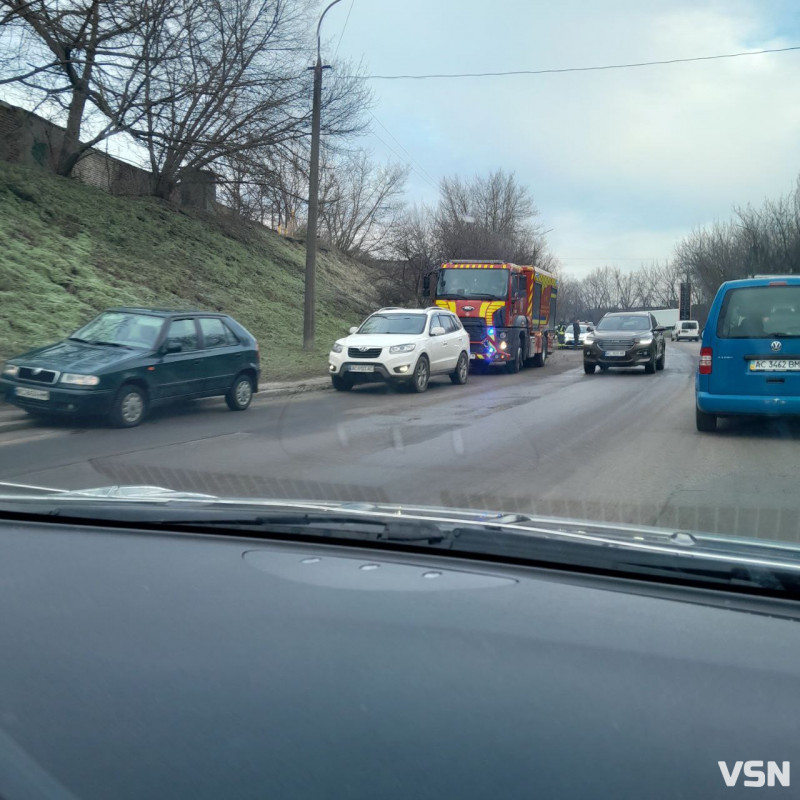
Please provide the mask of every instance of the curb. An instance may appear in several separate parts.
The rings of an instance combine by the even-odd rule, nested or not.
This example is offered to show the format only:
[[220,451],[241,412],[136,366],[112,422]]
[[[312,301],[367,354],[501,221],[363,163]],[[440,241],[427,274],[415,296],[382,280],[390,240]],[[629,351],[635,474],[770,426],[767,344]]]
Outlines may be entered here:
[[[254,402],[263,399],[301,394],[315,391],[332,390],[332,385],[328,376],[324,377],[273,383],[259,383],[259,390],[254,397]],[[12,406],[3,407],[4,403],[0,408],[0,435],[19,430],[36,426],[37,420],[24,412],[21,412]]]

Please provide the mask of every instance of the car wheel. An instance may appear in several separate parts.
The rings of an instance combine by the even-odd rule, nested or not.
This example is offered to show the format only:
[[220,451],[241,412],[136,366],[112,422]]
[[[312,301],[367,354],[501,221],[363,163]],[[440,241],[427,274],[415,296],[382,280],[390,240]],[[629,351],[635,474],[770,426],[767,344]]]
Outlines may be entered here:
[[247,409],[252,401],[253,391],[252,379],[247,375],[243,373],[236,377],[231,387],[225,396],[226,402],[230,410],[237,411],[242,411]]
[[142,388],[132,384],[127,384],[122,386],[115,398],[109,415],[111,423],[114,427],[126,428],[138,426],[145,416],[147,408],[147,400],[145,392]]
[[533,367],[537,368],[545,366],[547,355],[547,341],[545,337],[542,344],[542,352],[534,355],[531,362]]
[[586,375],[590,375],[594,374],[597,365],[595,364],[584,363],[584,371]]
[[332,375],[331,377],[333,388],[337,391],[350,391],[353,387],[353,383],[349,378],[338,375]]
[[412,390],[416,393],[424,393],[428,387],[430,375],[430,369],[428,360],[425,355],[421,355],[415,367],[411,384]]
[[717,415],[706,413],[701,410],[696,405],[696,427],[699,432],[714,432],[717,428]]
[[457,363],[456,368],[450,376],[452,383],[458,385],[463,385],[467,382],[469,373],[469,359],[467,353],[462,352]]
[[665,365],[665,348],[660,358],[657,359],[656,364],[656,369],[660,371],[664,369]]
[[524,358],[523,347],[524,347],[522,339],[520,339],[513,360],[507,363],[507,371],[512,374],[516,374],[520,372]]
[[657,362],[655,354],[654,354],[650,361],[645,366],[645,374],[654,374],[656,371],[656,364]]

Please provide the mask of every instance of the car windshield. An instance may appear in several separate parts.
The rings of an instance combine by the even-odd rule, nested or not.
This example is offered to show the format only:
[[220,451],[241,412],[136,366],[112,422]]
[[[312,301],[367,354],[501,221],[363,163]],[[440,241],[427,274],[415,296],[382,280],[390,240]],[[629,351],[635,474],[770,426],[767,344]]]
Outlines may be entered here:
[[617,315],[613,316],[608,316],[602,319],[597,326],[597,330],[605,332],[614,331],[625,332],[629,331],[634,332],[648,330],[650,327],[649,319],[641,315]]
[[416,335],[424,332],[428,316],[424,314],[394,314],[374,314],[365,321],[357,332],[359,334],[401,334]]
[[[800,20],[798,0],[398,1],[357,0],[2,0],[0,32],[0,484],[0,541],[15,489],[171,492],[280,504],[311,502],[349,515],[340,526],[303,511],[322,550],[351,523],[386,547],[397,534],[417,555],[445,542],[422,518],[431,510],[588,526],[584,538],[605,542],[604,524],[636,543],[652,528],[665,534],[664,563],[692,554],[691,535],[714,534],[726,545],[763,540],[796,547],[800,569]],[[479,604],[495,603],[498,639],[474,655],[495,661],[484,677],[519,688],[519,707],[539,704],[537,674],[518,684],[502,671],[522,650],[503,636],[501,609],[522,609],[514,589],[452,591],[452,581],[334,563],[311,553],[302,573],[276,564],[268,582],[291,584],[293,609],[307,615],[309,643],[296,651],[296,678],[315,659],[331,668],[324,682],[345,718],[394,723],[407,707],[398,693],[395,714],[379,714],[371,699],[336,692],[337,677],[350,668],[369,696],[372,676],[392,669],[379,653],[384,590],[396,590],[408,610],[408,656],[423,637],[449,650],[431,611],[449,604],[482,625]],[[563,744],[578,796],[613,794],[581,758],[607,744],[565,714],[543,714],[539,731],[517,726],[516,707],[497,707],[497,716],[529,748],[530,785],[470,783],[486,795],[559,794],[535,778],[540,738]],[[328,659],[334,617],[304,604],[320,587],[346,585],[354,573],[364,591],[341,592],[375,635],[376,658]],[[160,579],[159,566],[124,544],[117,561],[141,569],[135,580],[86,567],[84,576],[135,591],[131,602],[165,621],[187,599]],[[185,633],[177,628],[125,692],[134,725],[140,688],[159,675],[174,695],[191,668],[215,682],[202,648],[174,661],[170,649]],[[66,704],[55,749],[20,734],[4,696],[0,704],[0,798],[17,796],[2,783],[4,735],[91,777],[94,762],[72,752]],[[241,741],[213,731],[220,712],[193,693],[195,716],[144,732],[193,754],[194,719],[208,722],[198,733],[229,756]],[[331,797],[360,795],[333,767],[362,755],[344,731],[328,744],[331,763],[287,759]],[[227,578],[211,579],[200,541],[184,567],[211,598],[257,583],[234,548]],[[41,664],[55,674],[63,663],[125,664],[104,646],[100,626],[75,632],[74,648]],[[246,664],[215,616],[211,651],[241,666],[234,693],[247,695],[251,673],[281,682],[267,659]],[[663,697],[655,668],[651,704],[635,691],[624,701],[643,709],[640,741],[657,728],[678,742],[680,730],[659,726],[661,709],[698,710]],[[268,649],[267,619],[278,625],[286,606],[240,600],[241,626]],[[625,670],[609,672],[602,641],[617,620],[590,604],[582,611],[596,633],[597,660],[597,684],[626,680]],[[420,695],[456,703],[465,716],[480,690],[451,673],[453,695],[432,691],[424,657],[416,674]],[[418,750],[421,777],[435,760],[463,768],[432,708],[429,721],[438,745]],[[280,732],[285,715],[313,717],[313,704],[287,693],[273,716],[253,715],[254,724]],[[166,753],[147,792],[90,792],[94,798],[155,797],[168,783],[173,760]],[[161,794],[228,797],[196,777]],[[547,617],[571,634],[557,601],[530,611],[530,630]],[[719,753],[709,737],[709,758],[778,758],[756,746]],[[265,515],[245,536],[294,536]],[[104,593],[75,583],[74,602],[102,608]],[[394,766],[391,740],[374,739],[385,778]],[[757,685],[751,698],[731,697],[731,708],[744,720],[759,699]],[[96,719],[92,733],[127,746],[108,720]],[[474,542],[455,514],[448,530],[463,548]],[[85,496],[86,511],[108,520],[110,504]],[[713,674],[689,676],[678,659],[672,674],[710,686]],[[740,653],[757,657],[758,639],[741,636]],[[63,627],[69,611],[55,603],[49,622]],[[21,711],[32,721],[58,697]],[[504,762],[493,742],[485,741],[487,762]],[[637,641],[629,640],[630,663],[644,663]],[[61,543],[47,553],[55,581]],[[633,753],[627,767],[633,782],[643,762]],[[525,651],[549,670],[549,651]],[[390,507],[388,523],[362,520]],[[4,607],[3,633],[20,605]],[[721,629],[712,625],[705,640],[713,650]],[[149,637],[131,628],[131,649]],[[138,766],[119,761],[120,781]],[[376,777],[373,797],[390,794]],[[251,796],[281,795],[266,785]],[[97,548],[115,547],[98,531]],[[641,795],[661,784],[639,781]],[[753,574],[737,565],[731,580]],[[83,693],[62,696],[79,706]]]
[[764,286],[732,289],[725,294],[717,326],[717,335],[723,338],[755,338],[800,337],[800,286]]
[[503,299],[507,297],[508,291],[509,272],[505,269],[479,268],[448,268],[440,270],[437,288],[437,296],[441,298],[464,299]]
[[86,325],[75,332],[70,338],[96,344],[121,346],[142,349],[150,349],[154,347],[163,326],[164,320],[156,316],[135,313],[115,312],[107,312],[97,317]]

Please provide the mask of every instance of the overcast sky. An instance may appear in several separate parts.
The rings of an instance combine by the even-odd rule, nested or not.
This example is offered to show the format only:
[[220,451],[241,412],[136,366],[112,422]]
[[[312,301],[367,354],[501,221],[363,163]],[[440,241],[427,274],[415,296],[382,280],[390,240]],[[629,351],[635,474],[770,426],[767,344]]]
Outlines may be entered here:
[[[694,227],[729,216],[732,205],[760,202],[791,190],[800,171],[800,51],[724,60],[610,71],[457,80],[371,81],[375,96],[373,131],[363,142],[379,158],[412,163],[407,199],[435,203],[437,182],[442,176],[484,174],[496,168],[512,171],[531,189],[554,251],[569,274],[579,276],[604,263],[634,270],[643,261],[669,258],[678,239]],[[725,0],[721,2],[681,2],[677,0],[560,0],[556,3],[537,0],[342,0],[326,17],[323,30],[324,61],[335,66],[344,59],[361,61],[367,74],[466,72],[575,67],[700,56],[800,45],[800,14],[795,0]]]

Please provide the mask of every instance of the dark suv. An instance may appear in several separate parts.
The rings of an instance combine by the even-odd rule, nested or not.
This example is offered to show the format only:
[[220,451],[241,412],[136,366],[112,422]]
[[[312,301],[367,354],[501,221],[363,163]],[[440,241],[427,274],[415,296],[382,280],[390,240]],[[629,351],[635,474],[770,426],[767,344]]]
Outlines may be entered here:
[[37,415],[64,414],[106,415],[118,428],[139,425],[151,405],[176,399],[224,396],[231,410],[246,410],[259,386],[260,368],[258,343],[247,330],[227,315],[197,311],[193,312],[138,308],[118,308],[105,311],[78,331],[59,343],[35,349],[8,361],[3,368],[0,384],[6,401]]
[[584,368],[585,374],[593,374],[597,366],[604,371],[611,367],[627,367],[644,366],[645,372],[651,374],[663,369],[665,364],[665,343],[663,333],[664,329],[649,312],[623,312],[606,314],[597,325],[595,331],[587,337],[583,347]]

